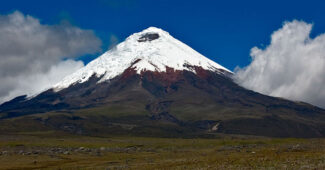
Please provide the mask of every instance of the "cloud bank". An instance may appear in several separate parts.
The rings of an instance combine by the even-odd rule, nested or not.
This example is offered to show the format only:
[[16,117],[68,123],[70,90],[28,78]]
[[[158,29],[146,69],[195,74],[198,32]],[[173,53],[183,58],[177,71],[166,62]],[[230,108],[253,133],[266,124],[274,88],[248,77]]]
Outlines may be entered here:
[[0,103],[1,103],[14,97],[25,94],[31,95],[48,88],[52,85],[60,80],[65,76],[75,71],[83,66],[83,62],[72,60],[76,57],[83,55],[96,53],[100,51],[101,42],[92,31],[78,28],[68,24],[52,25],[47,25],[41,24],[39,20],[31,16],[25,15],[17,11],[8,15],[0,15]]
[[252,48],[250,54],[252,58],[251,64],[244,68],[236,68],[234,77],[236,82],[245,87],[267,95],[287,98],[293,100],[303,101],[325,108],[325,34],[321,34],[314,38],[309,37],[312,29],[312,24],[294,20],[291,22],[285,22],[282,28],[274,32],[271,37],[271,44],[264,49],[256,47]]

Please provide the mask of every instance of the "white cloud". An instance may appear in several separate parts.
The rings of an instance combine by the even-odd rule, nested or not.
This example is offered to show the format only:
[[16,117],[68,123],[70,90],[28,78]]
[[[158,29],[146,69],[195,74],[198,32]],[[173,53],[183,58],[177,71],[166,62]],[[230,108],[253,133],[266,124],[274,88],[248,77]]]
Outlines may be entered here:
[[252,60],[251,64],[244,68],[237,68],[235,71],[235,80],[241,85],[245,87],[259,92],[265,94],[273,96],[282,97],[294,100],[303,101],[325,108],[325,34],[321,34],[314,38],[310,38],[310,33],[313,25],[304,22],[295,20],[291,22],[285,22],[282,28],[274,32],[271,37],[271,44],[264,49],[262,49],[255,47],[251,49],[251,54]]
[[49,87],[68,74],[83,66],[82,61],[74,61],[73,58],[83,55],[96,53],[100,51],[101,42],[91,30],[84,30],[67,24],[53,25],[42,25],[38,19],[21,13],[17,11],[8,15],[0,15],[0,83],[0,103],[4,101],[12,98],[18,95],[29,94],[33,94]]
[[7,101],[11,99],[20,95],[26,95],[30,96],[38,93],[48,89],[68,75],[71,74],[79,69],[84,66],[83,62],[79,61],[69,60],[65,60],[67,61],[62,61],[55,65],[51,66],[47,72],[42,72],[30,74],[20,74],[16,76],[12,77],[5,77],[1,78],[1,82],[3,82],[0,87],[7,87],[11,89],[4,95],[0,97],[0,101]]

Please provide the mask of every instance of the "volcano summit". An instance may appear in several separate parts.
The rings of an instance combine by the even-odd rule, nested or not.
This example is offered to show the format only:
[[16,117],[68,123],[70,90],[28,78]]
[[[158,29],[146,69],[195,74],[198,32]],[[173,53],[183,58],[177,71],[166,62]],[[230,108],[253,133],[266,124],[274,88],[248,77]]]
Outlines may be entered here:
[[63,81],[54,86],[55,89],[59,89],[66,88],[73,84],[88,81],[91,76],[96,75],[96,77],[102,77],[100,81],[101,82],[109,80],[121,74],[127,70],[134,70],[138,75],[147,71],[156,72],[166,72],[167,69],[172,69],[175,71],[181,71],[186,70],[195,73],[194,67],[199,67],[203,69],[215,72],[215,71],[224,72],[230,72],[229,70],[214,62],[200,54],[188,46],[177,40],[164,31],[155,27],[151,27],[141,32],[134,34],[129,37],[123,42],[118,45],[113,49],[105,53],[74,74],[65,78]]

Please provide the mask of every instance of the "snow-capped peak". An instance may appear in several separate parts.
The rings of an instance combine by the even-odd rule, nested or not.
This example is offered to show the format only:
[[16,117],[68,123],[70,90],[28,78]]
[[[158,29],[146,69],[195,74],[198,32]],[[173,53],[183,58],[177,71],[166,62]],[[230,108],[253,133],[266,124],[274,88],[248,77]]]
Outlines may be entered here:
[[82,83],[86,81],[95,74],[98,78],[102,76],[100,82],[109,80],[123,73],[128,68],[131,66],[139,73],[142,71],[155,71],[162,72],[166,71],[166,66],[178,70],[188,70],[194,72],[195,71],[185,66],[187,65],[198,66],[204,69],[214,71],[223,70],[228,72],[232,72],[227,69],[202,55],[180,41],[174,38],[167,32],[155,27],[149,27],[141,32],[133,34],[124,41],[112,49],[106,52],[73,74],[66,77],[60,82],[54,86],[55,91],[66,88],[75,83]]

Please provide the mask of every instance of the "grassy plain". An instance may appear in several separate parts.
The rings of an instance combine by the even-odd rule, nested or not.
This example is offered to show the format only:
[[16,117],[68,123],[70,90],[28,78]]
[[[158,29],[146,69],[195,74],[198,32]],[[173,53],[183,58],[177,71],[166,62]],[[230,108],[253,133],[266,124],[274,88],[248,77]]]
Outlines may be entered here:
[[119,137],[95,137],[72,135],[51,131],[45,132],[41,132],[0,135],[0,169],[325,169],[325,139],[263,138],[261,137],[220,135],[220,137],[213,139],[191,138],[193,139],[175,138],[162,138],[140,137],[123,136]]

